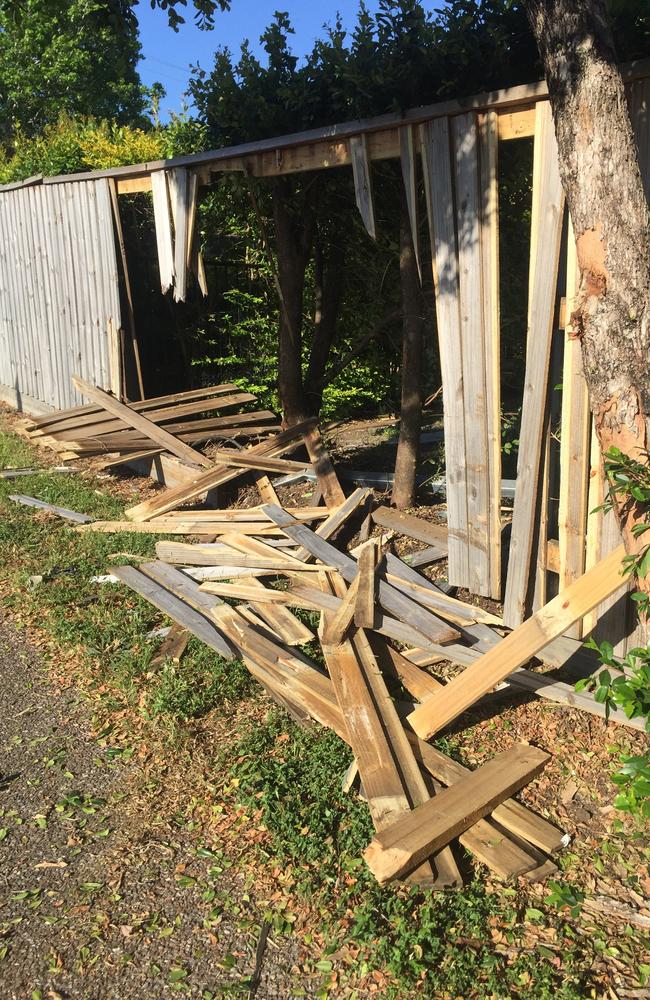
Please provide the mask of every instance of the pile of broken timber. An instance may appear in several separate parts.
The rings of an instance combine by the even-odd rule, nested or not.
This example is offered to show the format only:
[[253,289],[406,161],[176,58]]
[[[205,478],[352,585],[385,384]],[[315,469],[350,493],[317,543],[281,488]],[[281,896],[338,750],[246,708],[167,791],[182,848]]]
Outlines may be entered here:
[[[368,512],[369,491],[360,489],[328,508],[283,509],[276,500],[247,511],[182,510],[182,506],[239,469],[201,472],[192,485],[171,489],[127,512],[131,524],[140,522],[145,530],[173,532],[174,523],[191,532],[208,525],[213,540],[196,544],[173,540],[157,542],[157,560],[115,569],[118,578],[226,659],[239,658],[270,695],[304,726],[315,720],[333,731],[351,747],[376,832],[364,858],[380,883],[397,879],[437,887],[459,886],[463,882],[452,847],[456,840],[502,879],[520,875],[538,881],[556,869],[551,857],[566,842],[561,831],[511,797],[542,770],[550,755],[529,745],[518,744],[471,772],[426,742],[504,682],[540,692],[561,686],[523,667],[538,654],[552,663],[564,631],[596,605],[625,585],[619,573],[623,551],[614,552],[504,639],[498,617],[452,597],[383,546],[381,535],[346,553],[333,542],[354,513]],[[325,667],[299,649],[315,639],[314,632],[292,609],[304,609],[321,614],[317,631]],[[445,554],[444,530],[407,517],[405,532],[419,530]],[[426,669],[445,660],[466,668],[445,685]],[[569,703],[602,713],[602,707],[566,686]],[[274,453],[296,446],[294,427],[274,438]],[[370,514],[378,525],[403,517],[381,507]],[[321,454],[319,482],[334,491],[325,456]],[[82,524],[77,530],[116,530],[125,524]],[[246,453],[253,457],[270,453],[267,441]],[[269,481],[259,486],[263,497],[274,494]]]
[[241,391],[235,384],[224,384],[152,398],[126,404],[103,390],[73,376],[74,386],[92,402],[88,405],[53,413],[34,420],[26,431],[33,443],[46,445],[71,458],[104,455],[119,455],[118,459],[105,464],[118,465],[124,460],[133,461],[152,458],[162,452],[169,452],[189,464],[207,467],[210,463],[195,447],[210,441],[240,441],[253,438],[262,439],[279,430],[276,414],[270,411],[251,409],[257,401],[253,394]]

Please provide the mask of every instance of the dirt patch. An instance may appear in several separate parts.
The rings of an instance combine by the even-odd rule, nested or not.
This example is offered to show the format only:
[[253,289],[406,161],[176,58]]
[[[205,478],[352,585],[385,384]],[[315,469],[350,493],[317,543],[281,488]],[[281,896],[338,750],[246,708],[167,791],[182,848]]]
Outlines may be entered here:
[[[166,766],[93,734],[89,709],[74,688],[60,689],[52,684],[38,655],[8,621],[0,621],[0,743],[3,763],[0,779],[0,942],[2,993],[4,1000],[24,1000],[27,996],[103,1000],[165,996],[180,990],[194,997],[246,994],[268,898],[262,899],[250,870],[233,864],[216,842],[205,843],[180,804],[188,790],[182,779],[183,755]],[[312,995],[313,977],[301,974],[307,955],[298,937],[272,932],[265,953],[257,997],[270,998]]]

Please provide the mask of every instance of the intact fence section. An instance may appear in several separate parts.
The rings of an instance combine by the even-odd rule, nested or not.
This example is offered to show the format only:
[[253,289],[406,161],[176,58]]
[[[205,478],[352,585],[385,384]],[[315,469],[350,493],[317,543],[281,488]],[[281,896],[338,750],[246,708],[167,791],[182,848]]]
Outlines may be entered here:
[[3,397],[21,408],[33,409],[35,404],[62,409],[84,402],[71,384],[72,373],[108,389],[120,374],[112,370],[111,358],[120,359],[114,343],[121,325],[119,287],[109,182],[107,178],[80,182],[25,186],[0,192],[0,388]]

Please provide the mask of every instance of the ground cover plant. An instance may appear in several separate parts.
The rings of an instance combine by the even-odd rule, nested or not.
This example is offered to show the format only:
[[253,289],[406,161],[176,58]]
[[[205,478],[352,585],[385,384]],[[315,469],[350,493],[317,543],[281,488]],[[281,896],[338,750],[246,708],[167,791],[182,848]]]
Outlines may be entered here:
[[[599,721],[534,703],[506,708],[499,717],[476,718],[439,744],[442,749],[473,766],[516,738],[544,739],[554,748],[554,770],[532,805],[555,817],[574,839],[548,885],[500,884],[478,865],[464,891],[439,894],[376,886],[359,856],[372,831],[366,807],[355,795],[340,791],[351,752],[330,732],[301,730],[267,700],[239,663],[227,663],[192,639],[183,662],[150,669],[157,646],[144,635],[166,621],[152,607],[118,585],[91,583],[91,577],[110,572],[113,553],[152,556],[154,537],[141,533],[78,533],[67,523],[8,501],[16,482],[0,482],[0,550],[3,614],[23,627],[49,656],[51,676],[68,690],[72,686],[91,720],[98,757],[129,777],[124,801],[137,816],[123,829],[114,795],[90,780],[82,786],[63,775],[71,768],[58,744],[41,753],[66,784],[52,812],[40,820],[2,813],[7,852],[20,834],[19,818],[54,839],[60,823],[97,851],[105,829],[131,849],[138,830],[170,826],[188,856],[173,870],[159,875],[172,906],[180,898],[203,930],[227,949],[215,974],[200,948],[181,950],[184,916],[134,918],[140,900],[88,868],[79,886],[63,888],[61,898],[69,928],[76,928],[79,968],[48,971],[53,983],[82,990],[82,976],[100,975],[107,959],[101,937],[91,937],[88,926],[105,912],[131,930],[112,939],[126,984],[139,959],[133,933],[159,949],[146,972],[149,991],[161,996],[178,991],[205,998],[237,995],[250,988],[250,970],[244,967],[238,939],[255,940],[262,922],[269,921],[273,941],[301,949],[294,977],[280,989],[294,996],[561,997],[597,996],[614,981],[617,989],[644,989],[650,970],[644,960],[644,928],[629,903],[649,889],[644,829],[634,816],[612,824],[611,787],[604,765],[612,742],[629,754],[638,744],[636,736],[618,728],[609,735]],[[63,477],[46,470],[20,481],[19,491],[100,517],[120,518],[125,504],[118,487],[87,472]],[[27,880],[0,910],[0,925],[7,950],[0,962],[10,963],[19,946],[21,920],[25,926],[51,912],[45,894]],[[0,435],[1,464],[29,466],[40,460],[17,436]],[[603,898],[618,901],[621,911],[613,916],[598,910]],[[83,906],[83,935],[67,909]],[[57,922],[49,931],[54,947],[62,930]],[[564,793],[572,780],[581,790],[571,799]]]

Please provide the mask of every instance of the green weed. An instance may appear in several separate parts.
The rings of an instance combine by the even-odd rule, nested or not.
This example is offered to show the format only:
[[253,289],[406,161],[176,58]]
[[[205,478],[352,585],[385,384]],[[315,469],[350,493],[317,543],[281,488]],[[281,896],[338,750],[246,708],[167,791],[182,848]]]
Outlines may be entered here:
[[[384,968],[396,979],[392,996],[461,997],[512,997],[572,1000],[584,996],[591,957],[578,954],[570,938],[565,942],[563,971],[533,949],[521,947],[525,918],[515,907],[512,888],[499,893],[488,893],[483,880],[474,881],[461,892],[439,892],[377,886],[360,857],[373,832],[367,807],[355,796],[341,793],[341,779],[352,758],[349,750],[332,732],[304,731],[293,724],[281,711],[271,711],[264,725],[252,727],[237,744],[232,775],[236,779],[237,795],[244,806],[261,811],[261,821],[271,835],[271,852],[276,864],[291,863],[299,892],[321,907],[331,940],[330,954],[350,938],[364,949],[366,969]],[[494,947],[493,930],[498,927],[505,943],[501,953]]]
[[199,718],[214,709],[230,702],[238,701],[251,694],[253,682],[250,674],[240,661],[226,661],[198,640],[193,638],[188,645],[186,653],[181,663],[167,662],[151,682],[146,704],[148,714],[152,717],[164,715],[180,720]]

